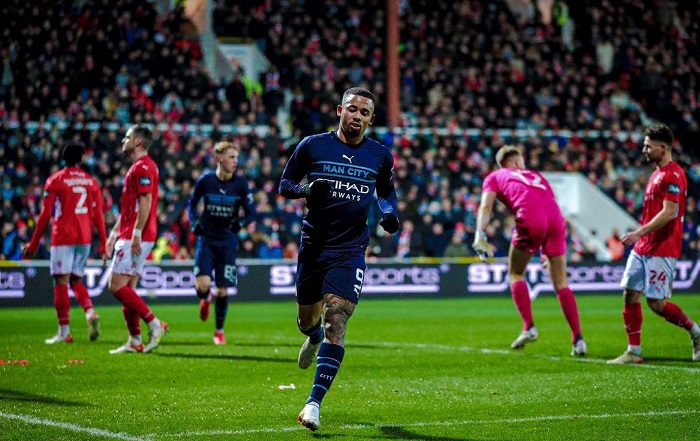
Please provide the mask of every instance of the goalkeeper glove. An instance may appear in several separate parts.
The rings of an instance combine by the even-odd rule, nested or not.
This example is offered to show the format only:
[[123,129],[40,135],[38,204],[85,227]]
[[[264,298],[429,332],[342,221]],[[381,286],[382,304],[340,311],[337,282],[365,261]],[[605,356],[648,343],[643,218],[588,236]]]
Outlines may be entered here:
[[331,196],[332,187],[331,185],[331,181],[324,179],[317,179],[312,182],[305,184],[300,188],[302,192],[306,197],[308,199],[316,201],[323,201],[328,200]]
[[393,234],[397,232],[399,228],[399,221],[398,217],[394,214],[390,213],[383,213],[383,218],[379,223],[386,232],[390,234]]
[[481,230],[478,230],[475,235],[475,238],[472,246],[477,253],[480,259],[484,261],[488,258],[492,257],[493,253],[492,254],[491,246],[488,241],[485,231]]

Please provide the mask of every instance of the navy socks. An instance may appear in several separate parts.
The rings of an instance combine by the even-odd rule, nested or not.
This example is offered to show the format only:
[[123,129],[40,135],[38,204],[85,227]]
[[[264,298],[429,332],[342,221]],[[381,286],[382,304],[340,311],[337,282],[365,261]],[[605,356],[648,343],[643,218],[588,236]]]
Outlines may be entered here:
[[316,372],[312,389],[311,394],[307,400],[307,403],[312,402],[316,402],[320,405],[326,393],[329,389],[338,371],[344,357],[345,349],[341,346],[325,342],[320,345],[317,358],[317,363]]

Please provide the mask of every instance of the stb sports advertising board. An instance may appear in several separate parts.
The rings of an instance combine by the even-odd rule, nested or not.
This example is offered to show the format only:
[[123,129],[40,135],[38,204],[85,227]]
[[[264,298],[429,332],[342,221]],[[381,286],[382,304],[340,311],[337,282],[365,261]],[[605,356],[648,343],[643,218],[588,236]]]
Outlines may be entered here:
[[[490,263],[414,262],[391,262],[371,263],[364,273],[361,299],[374,298],[505,296],[509,295],[507,264],[503,262]],[[296,264],[290,261],[274,261],[240,260],[238,267],[238,286],[228,291],[235,301],[294,300]],[[53,282],[47,262],[30,261],[26,262],[3,262],[0,266],[0,306],[51,306],[53,302]],[[138,294],[153,300],[171,303],[197,301],[194,287],[195,277],[191,261],[178,262],[150,263],[144,267],[137,289]],[[595,263],[591,264],[569,264],[568,271],[570,287],[578,294],[609,293],[619,294],[624,264]],[[98,264],[88,266],[83,280],[91,295],[98,304],[119,304],[108,291],[109,269]],[[683,260],[677,262],[673,285],[674,293],[700,292],[698,277],[700,262]],[[533,297],[553,292],[547,272],[540,263],[532,263],[527,267],[526,278]]]

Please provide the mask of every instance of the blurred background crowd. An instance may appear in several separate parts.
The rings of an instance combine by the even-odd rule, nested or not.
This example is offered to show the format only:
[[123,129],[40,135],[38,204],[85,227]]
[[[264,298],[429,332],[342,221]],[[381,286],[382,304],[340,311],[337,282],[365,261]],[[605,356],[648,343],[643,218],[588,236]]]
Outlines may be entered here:
[[[379,257],[473,257],[471,246],[483,177],[494,168],[493,153],[507,142],[523,146],[531,169],[582,173],[634,218],[639,218],[649,169],[641,152],[640,130],[655,120],[668,124],[677,135],[674,158],[685,167],[690,181],[683,254],[692,260],[698,257],[699,156],[694,147],[700,133],[700,4],[696,1],[633,0],[529,1],[456,1],[400,0],[401,125],[390,126],[386,119],[385,0],[215,0],[212,26],[219,36],[251,39],[272,63],[258,78],[250,78],[239,68],[228,81],[216,82],[205,68],[199,42],[187,36],[188,23],[180,7],[162,11],[146,0],[103,0],[89,1],[5,0],[0,7],[5,26],[0,30],[0,238],[2,245],[0,259],[19,260],[20,246],[29,239],[41,204],[44,180],[59,167],[58,150],[69,139],[82,139],[89,148],[85,165],[102,184],[108,228],[118,213],[123,178],[129,165],[119,151],[126,126],[135,123],[166,123],[166,129],[156,131],[151,154],[160,167],[159,240],[153,255],[157,259],[191,259],[194,243],[185,206],[196,178],[215,167],[212,144],[226,138],[240,145],[239,170],[248,178],[257,209],[256,222],[240,233],[239,258],[295,258],[304,206],[303,200],[289,201],[276,194],[279,176],[293,147],[305,136],[337,127],[336,107],[345,88],[363,85],[380,97],[375,124],[388,130],[369,133],[394,151],[401,229],[393,238],[376,227],[380,214],[377,207],[369,217],[373,234],[368,254]],[[514,220],[501,205],[487,232],[502,256],[506,251]],[[595,259],[596,247],[569,228],[569,258],[574,261]],[[600,231],[616,259],[622,259],[618,238],[624,232]],[[221,125],[264,127],[265,131],[223,133]],[[187,125],[210,124],[213,130],[175,130],[175,123]],[[48,257],[49,243],[45,242],[39,257]],[[85,123],[98,123],[95,130],[80,129]],[[280,121],[280,107],[290,120]]]

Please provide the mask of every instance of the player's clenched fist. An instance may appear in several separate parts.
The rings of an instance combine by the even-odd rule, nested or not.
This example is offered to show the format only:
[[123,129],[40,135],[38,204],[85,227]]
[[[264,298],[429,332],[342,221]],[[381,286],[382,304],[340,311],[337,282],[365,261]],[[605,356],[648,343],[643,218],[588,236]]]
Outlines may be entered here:
[[331,185],[331,181],[324,179],[317,179],[312,182],[302,185],[302,193],[309,199],[317,201],[321,201],[329,199],[331,196],[332,187]]
[[383,219],[379,223],[386,232],[390,234],[393,234],[397,232],[399,228],[399,221],[398,217],[394,214],[388,213],[383,213]]

